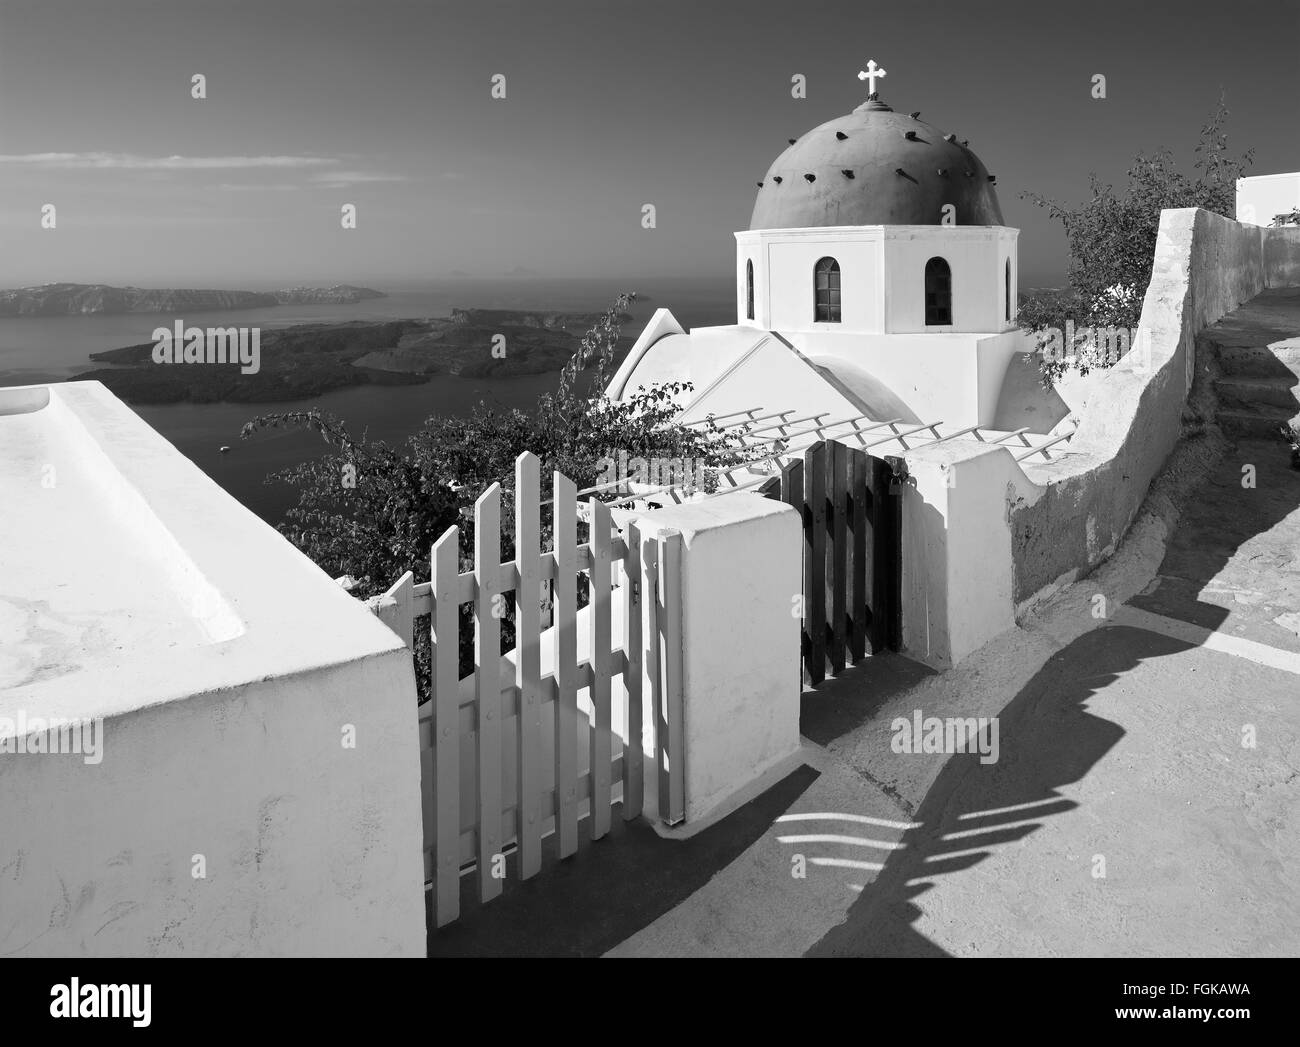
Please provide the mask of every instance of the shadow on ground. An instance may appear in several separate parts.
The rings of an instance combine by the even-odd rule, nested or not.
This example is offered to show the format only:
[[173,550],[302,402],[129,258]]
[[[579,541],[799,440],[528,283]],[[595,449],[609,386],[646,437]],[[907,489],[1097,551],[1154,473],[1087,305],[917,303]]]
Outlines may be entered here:
[[[1183,510],[1154,583],[1129,603],[1143,610],[1289,650],[1300,651],[1300,634],[1273,621],[1285,612],[1300,612],[1300,531],[1276,526],[1300,506],[1300,472],[1291,466],[1289,446],[1280,439],[1240,441],[1224,455],[1207,480],[1197,487]],[[1255,487],[1243,487],[1243,468],[1253,466]],[[1248,555],[1241,552],[1245,544],[1252,543]]]
[[[479,903],[473,874],[461,878],[461,919],[428,936],[429,957],[501,956],[580,957],[601,955],[678,905],[764,835],[775,822],[819,776],[805,765],[717,824],[686,840],[663,839],[643,819],[624,823],[620,806],[613,809],[612,832],[601,841],[590,841],[587,819],[579,823],[579,851],[569,859],[556,861],[554,835],[544,840],[542,872],[526,882],[518,880],[516,855],[509,855],[503,895],[487,904]],[[430,895],[426,893],[426,926],[433,927],[429,905]]]
[[999,714],[999,759],[984,765],[976,753],[951,756],[917,812],[913,828],[905,831],[874,881],[866,885],[844,920],[807,953],[812,956],[939,956],[947,953],[913,926],[923,914],[918,902],[938,877],[968,870],[988,857],[994,848],[1020,841],[1040,827],[1044,820],[1078,806],[1059,790],[1082,779],[1124,736],[1119,725],[1088,712],[1087,700],[1143,660],[1188,649],[1184,643],[1135,629],[1118,627],[1090,631],[1052,657]]
[[882,652],[864,659],[802,693],[799,733],[819,746],[826,746],[865,723],[893,696],[908,690],[927,677],[935,675],[936,671],[897,653]]

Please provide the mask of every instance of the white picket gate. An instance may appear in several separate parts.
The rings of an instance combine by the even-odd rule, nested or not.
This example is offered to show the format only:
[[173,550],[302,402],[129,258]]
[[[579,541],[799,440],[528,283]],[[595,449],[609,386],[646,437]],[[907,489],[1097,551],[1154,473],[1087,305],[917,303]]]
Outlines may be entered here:
[[[410,571],[369,606],[412,649],[416,618],[430,615],[432,698],[420,710],[425,867],[437,927],[458,918],[461,871],[476,865],[479,898],[486,902],[502,893],[501,869],[509,846],[517,848],[518,875],[529,879],[541,869],[542,838],[555,834],[560,859],[577,852],[579,819],[586,816],[592,840],[609,833],[613,804],[621,801],[624,820],[640,817],[645,809],[644,754],[649,751],[656,763],[658,816],[671,825],[684,819],[680,534],[670,531],[644,536],[631,518],[615,534],[610,509],[593,497],[585,508],[590,541],[579,545],[577,486],[558,472],[553,475],[554,550],[540,551],[540,471],[537,457],[528,452],[517,458],[515,476],[515,560],[501,563],[501,486],[494,483],[474,504],[475,569],[458,572],[459,527],[449,528],[431,549],[431,582],[416,585]],[[459,678],[459,607],[474,605],[474,673]],[[516,647],[504,657],[500,654],[501,618],[507,593],[515,594]],[[547,580],[554,589],[553,626],[542,630],[538,595]],[[577,605],[577,575],[589,576],[591,599],[580,615]],[[612,721],[617,696],[621,722]]]

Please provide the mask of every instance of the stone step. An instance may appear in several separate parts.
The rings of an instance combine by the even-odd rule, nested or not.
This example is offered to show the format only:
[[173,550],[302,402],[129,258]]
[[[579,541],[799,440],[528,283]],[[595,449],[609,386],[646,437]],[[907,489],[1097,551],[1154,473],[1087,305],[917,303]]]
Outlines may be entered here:
[[1226,434],[1235,437],[1247,437],[1263,439],[1280,439],[1280,431],[1286,423],[1300,429],[1300,414],[1284,408],[1265,406],[1250,410],[1234,409],[1220,410],[1217,415],[1218,423]]
[[1273,348],[1241,345],[1220,345],[1216,347],[1220,369],[1225,375],[1247,377],[1267,378],[1272,377],[1285,379],[1288,374],[1296,381],[1300,381],[1300,339],[1290,339],[1276,344]]
[[1289,376],[1285,378],[1255,378],[1237,377],[1217,378],[1214,384],[1220,404],[1229,409],[1252,409],[1262,406],[1268,406],[1288,409],[1288,416],[1300,411],[1300,379]]

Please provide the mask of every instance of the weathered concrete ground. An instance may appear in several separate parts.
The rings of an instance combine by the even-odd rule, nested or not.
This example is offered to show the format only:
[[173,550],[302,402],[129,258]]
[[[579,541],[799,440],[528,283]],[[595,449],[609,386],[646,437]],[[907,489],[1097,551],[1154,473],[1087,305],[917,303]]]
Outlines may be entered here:
[[[430,936],[433,954],[792,955],[1300,955],[1300,478],[1281,440],[1246,440],[1227,450],[1206,475],[1198,467],[1224,447],[1214,427],[1179,448],[1118,555],[951,673],[935,675],[895,655],[870,659],[803,697],[806,767],[691,841],[662,840],[635,824],[463,918],[460,927]],[[999,758],[895,753],[891,721],[922,716],[998,717]],[[1244,465],[1255,466],[1255,487],[1242,487]]]

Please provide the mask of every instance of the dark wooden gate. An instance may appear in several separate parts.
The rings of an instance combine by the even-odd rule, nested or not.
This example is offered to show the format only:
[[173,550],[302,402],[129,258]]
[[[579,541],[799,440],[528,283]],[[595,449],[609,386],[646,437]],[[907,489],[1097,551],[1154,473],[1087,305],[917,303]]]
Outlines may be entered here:
[[804,672],[810,684],[820,683],[829,671],[835,675],[870,652],[899,648],[901,637],[901,486],[907,475],[904,461],[897,457],[876,458],[864,450],[833,441],[821,441],[808,448],[802,459],[784,465],[779,481],[765,486],[764,492],[799,509],[803,518],[804,549],[803,560],[802,639]]

